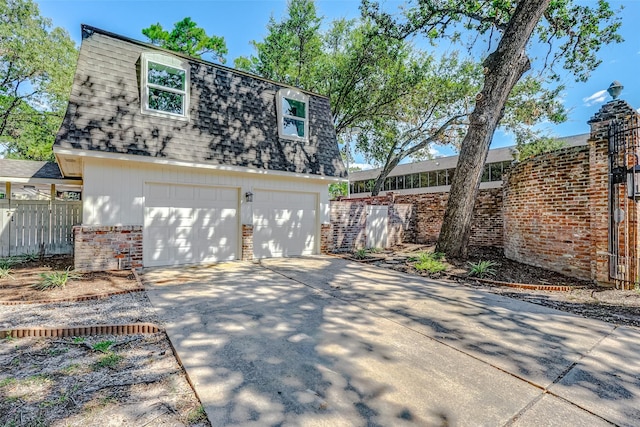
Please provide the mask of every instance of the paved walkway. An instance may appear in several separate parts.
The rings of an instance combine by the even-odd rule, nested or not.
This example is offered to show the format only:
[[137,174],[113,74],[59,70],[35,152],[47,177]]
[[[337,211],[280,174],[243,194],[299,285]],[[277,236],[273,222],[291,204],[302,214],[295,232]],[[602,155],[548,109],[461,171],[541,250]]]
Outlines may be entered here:
[[640,414],[640,329],[620,327],[445,282],[438,282],[331,257],[262,260],[261,265],[240,262],[193,268],[153,269],[144,274],[150,297],[214,426],[250,425],[359,426],[449,425],[524,426],[639,426]]

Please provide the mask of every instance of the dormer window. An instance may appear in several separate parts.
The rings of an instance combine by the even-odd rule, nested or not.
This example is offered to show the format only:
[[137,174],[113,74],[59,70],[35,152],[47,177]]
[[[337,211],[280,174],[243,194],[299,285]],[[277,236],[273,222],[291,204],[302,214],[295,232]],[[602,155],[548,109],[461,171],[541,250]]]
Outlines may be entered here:
[[288,88],[279,89],[277,96],[278,118],[278,130],[280,138],[298,140],[308,140],[308,96],[298,91]]
[[188,89],[189,85],[189,72],[188,63],[178,58],[163,54],[155,53],[144,53],[142,59],[142,85],[141,89],[142,109],[143,113],[180,118],[187,118],[189,95]]

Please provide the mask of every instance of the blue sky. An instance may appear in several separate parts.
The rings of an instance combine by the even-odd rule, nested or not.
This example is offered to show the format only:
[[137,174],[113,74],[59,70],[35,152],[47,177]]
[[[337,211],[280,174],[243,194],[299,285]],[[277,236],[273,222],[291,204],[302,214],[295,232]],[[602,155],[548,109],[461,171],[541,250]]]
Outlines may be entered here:
[[[173,24],[188,15],[209,33],[225,37],[228,48],[227,64],[232,65],[234,57],[250,55],[253,51],[250,40],[262,40],[266,33],[266,25],[271,15],[279,19],[286,10],[286,0],[132,0],[36,0],[40,7],[42,15],[52,19],[54,25],[67,29],[76,43],[80,44],[80,25],[84,23],[139,40],[146,40],[140,30],[158,21],[166,28],[172,28]],[[609,98],[605,91],[613,80],[619,80],[625,87],[620,97],[636,108],[640,107],[640,33],[638,26],[640,19],[640,0],[609,0],[615,9],[624,4],[622,34],[625,39],[623,43],[606,47],[601,52],[602,64],[586,83],[577,83],[568,77],[566,83],[568,87],[563,96],[566,107],[570,110],[569,121],[560,125],[548,126],[549,131],[556,136],[566,136],[589,132],[587,121]],[[315,0],[319,14],[330,20],[342,17],[354,18],[359,16],[359,0]],[[509,137],[497,133],[492,148],[513,144]],[[403,1],[388,0],[385,7],[395,10]],[[451,150],[440,148],[438,153],[451,155]],[[596,3],[596,0],[579,0],[580,3]]]

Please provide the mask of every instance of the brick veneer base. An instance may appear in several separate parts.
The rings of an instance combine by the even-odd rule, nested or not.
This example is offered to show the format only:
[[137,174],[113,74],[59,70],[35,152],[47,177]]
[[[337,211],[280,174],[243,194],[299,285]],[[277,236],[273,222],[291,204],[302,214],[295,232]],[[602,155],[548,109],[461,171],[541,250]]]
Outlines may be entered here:
[[143,263],[143,243],[142,226],[75,226],[74,231],[74,266],[77,271],[82,272],[120,270],[142,267]]
[[253,260],[253,225],[249,224],[242,224],[242,250],[241,259],[249,261]]
[[151,323],[131,323],[133,324],[113,325],[99,325],[53,328],[32,327],[30,328],[19,328],[0,330],[0,340],[10,336],[14,338],[33,337],[69,337],[80,336],[105,335],[151,334],[159,332],[163,329],[156,325]]

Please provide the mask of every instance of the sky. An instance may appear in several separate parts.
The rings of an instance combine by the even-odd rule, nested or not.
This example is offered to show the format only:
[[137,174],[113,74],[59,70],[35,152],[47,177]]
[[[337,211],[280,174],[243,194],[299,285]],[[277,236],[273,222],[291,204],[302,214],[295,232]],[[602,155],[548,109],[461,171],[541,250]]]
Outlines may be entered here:
[[[250,42],[262,40],[266,34],[266,26],[271,15],[278,21],[286,11],[286,0],[73,0],[36,0],[43,16],[51,18],[54,26],[64,27],[79,46],[81,40],[80,25],[86,24],[128,37],[146,41],[140,30],[158,22],[166,29],[171,29],[174,23],[188,16],[209,33],[224,37],[229,51],[226,64],[232,66],[235,57],[250,55],[254,52]],[[640,20],[640,0],[608,0],[614,9],[624,8],[621,14],[623,43],[605,46],[599,55],[603,62],[592,74],[587,82],[579,83],[568,77],[563,81],[568,87],[562,95],[565,106],[569,111],[569,121],[559,125],[543,124],[546,131],[558,137],[589,133],[587,122],[605,102],[612,100],[605,91],[615,79],[625,87],[620,97],[630,103],[636,110],[640,107],[640,31],[637,27]],[[315,0],[318,13],[326,18],[326,22],[339,18],[358,18],[360,0]],[[491,147],[496,148],[514,144],[512,137],[497,132]],[[385,5],[386,10],[396,10],[404,1],[386,0]],[[437,155],[449,155],[454,154],[450,148],[436,147],[433,153]],[[596,0],[578,0],[579,3],[596,4]],[[356,156],[356,162],[363,162],[361,156]]]

